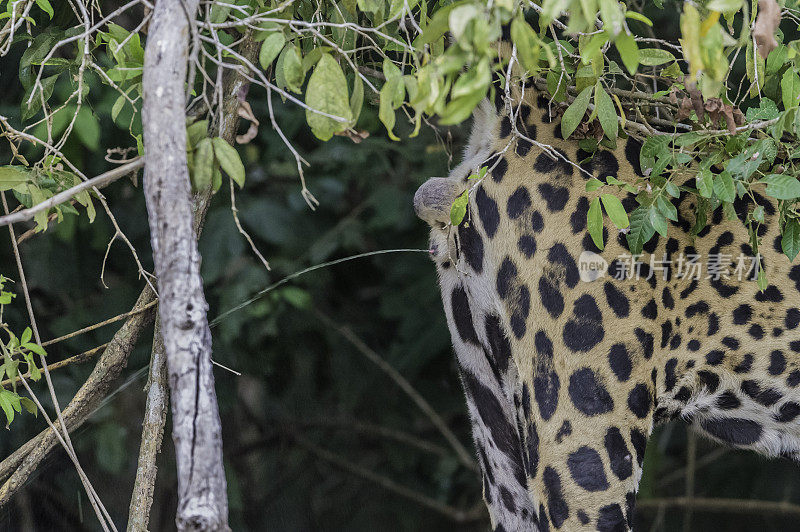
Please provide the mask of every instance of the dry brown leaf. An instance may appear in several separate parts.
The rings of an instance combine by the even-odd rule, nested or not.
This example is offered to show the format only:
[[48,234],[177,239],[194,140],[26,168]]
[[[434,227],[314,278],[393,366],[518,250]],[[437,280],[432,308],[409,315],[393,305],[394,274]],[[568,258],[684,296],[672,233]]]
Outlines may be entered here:
[[697,115],[698,122],[703,122],[704,112],[704,104],[702,94],[694,81],[690,82],[688,76],[685,81],[686,90],[691,99],[692,105]]
[[781,9],[776,0],[758,0],[758,15],[754,25],[753,34],[759,53],[762,58],[766,59],[769,53],[779,45],[774,36],[780,23],[780,17]]
[[736,132],[736,123],[732,106],[728,105],[724,105],[723,110],[724,115],[728,132],[733,136]]
[[685,97],[680,101],[680,106],[678,112],[676,116],[676,120],[680,121],[689,117],[694,107],[692,101],[689,97]]
[[369,132],[364,130],[360,131],[350,129],[343,131],[333,133],[337,136],[342,136],[347,137],[351,140],[356,144],[359,144],[363,140],[369,137]]
[[241,100],[237,112],[240,117],[250,121],[250,125],[248,129],[244,134],[236,136],[236,142],[239,144],[245,144],[250,142],[257,136],[260,123],[254,115],[251,107],[246,100]]

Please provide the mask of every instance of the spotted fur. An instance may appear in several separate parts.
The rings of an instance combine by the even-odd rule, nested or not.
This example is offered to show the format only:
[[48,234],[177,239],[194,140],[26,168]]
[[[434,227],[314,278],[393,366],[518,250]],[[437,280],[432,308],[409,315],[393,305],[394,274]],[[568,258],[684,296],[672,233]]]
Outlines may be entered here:
[[[601,253],[587,233],[586,215],[592,195],[584,191],[587,177],[612,175],[631,184],[639,173],[639,143],[622,139],[617,150],[601,150],[592,157],[560,136],[558,120],[551,119],[547,100],[529,92],[520,106],[516,128],[535,141],[555,148],[561,156],[554,159],[532,141],[514,139],[507,111],[485,102],[475,114],[473,131],[463,163],[447,178],[434,178],[425,183],[414,198],[418,214],[431,225],[431,254],[437,267],[445,309],[473,427],[474,442],[483,474],[483,492],[494,530],[568,530],[629,531],[647,440],[655,423],[679,417],[713,440],[773,456],[800,458],[800,267],[781,255],[775,205],[760,195],[768,220],[762,253],[770,285],[761,293],[754,281],[681,279],[656,272],[647,280],[648,266],[643,265],[640,279],[615,280],[611,275],[623,267],[613,258],[629,253],[625,239],[607,220],[605,230],[607,246]],[[747,249],[748,233],[740,222],[717,218],[694,239],[689,235],[695,216],[691,197],[682,197],[667,239],[656,235],[645,251],[657,255],[729,253],[734,256]],[[471,190],[467,217],[456,229],[447,225],[451,199],[476,182],[466,178],[482,165],[491,168],[485,178]],[[610,264],[609,274],[592,282],[580,281],[578,257],[586,249],[601,254]]]

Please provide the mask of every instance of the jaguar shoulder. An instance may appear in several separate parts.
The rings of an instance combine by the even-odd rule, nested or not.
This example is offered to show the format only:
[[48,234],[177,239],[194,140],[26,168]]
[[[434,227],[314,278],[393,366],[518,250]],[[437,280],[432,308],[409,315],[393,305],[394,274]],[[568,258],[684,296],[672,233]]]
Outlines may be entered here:
[[[775,203],[755,193],[766,214],[761,254],[769,285],[763,292],[744,270],[753,263],[746,229],[739,220],[723,220],[720,212],[696,237],[691,236],[695,207],[689,194],[677,198],[678,215],[665,238],[657,236],[647,244],[638,264],[631,259],[625,236],[606,220],[604,251],[597,248],[587,231],[587,212],[594,194],[586,191],[586,179],[611,175],[632,184],[640,174],[638,141],[622,141],[616,150],[598,150],[593,157],[559,135],[558,119],[551,118],[547,99],[530,92],[511,118],[503,107],[484,102],[475,114],[473,130],[463,163],[446,178],[432,178],[420,187],[414,199],[419,216],[431,225],[431,254],[437,268],[443,301],[472,422],[474,441],[483,474],[483,492],[494,530],[630,530],[647,439],[656,423],[680,416],[696,430],[724,444],[797,459],[800,452],[800,268],[781,254]],[[451,202],[469,186],[468,214],[457,228],[448,225]],[[490,169],[482,180],[466,179],[483,165]],[[740,217],[748,207],[743,203],[735,205]],[[622,201],[630,210],[633,196]]]

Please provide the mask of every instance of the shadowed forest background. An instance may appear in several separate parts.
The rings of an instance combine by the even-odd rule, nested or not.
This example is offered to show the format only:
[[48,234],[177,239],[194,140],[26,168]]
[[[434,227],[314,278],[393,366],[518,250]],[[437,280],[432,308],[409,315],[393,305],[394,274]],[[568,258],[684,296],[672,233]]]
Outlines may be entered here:
[[[398,253],[368,257],[313,271],[280,287],[228,317],[213,328],[214,360],[241,373],[241,377],[216,367],[233,530],[486,530],[488,519],[482,505],[479,474],[463,463],[426,414],[363,351],[372,351],[401,374],[429,402],[471,454],[469,424],[432,265],[425,253]],[[322,144],[309,133],[301,110],[287,103],[276,110],[278,122],[311,165],[306,174],[309,187],[322,204],[312,213],[302,199],[293,158],[270,128],[262,126],[255,140],[239,149],[247,169],[248,187],[237,199],[241,221],[273,268],[266,272],[234,225],[227,192],[217,193],[200,240],[206,291],[212,319],[289,274],[320,263],[374,250],[427,247],[427,226],[414,217],[412,193],[428,176],[442,176],[457,162],[469,128],[423,128],[418,138],[389,142],[373,108],[365,108],[357,127],[372,134],[359,145],[341,136]],[[769,514],[734,515],[695,510],[687,524],[683,509],[659,509],[657,499],[686,495],[688,454],[694,453],[694,496],[800,502],[800,468],[786,460],[767,460],[752,453],[725,450],[702,439],[688,445],[685,425],[673,423],[657,429],[648,446],[637,521],[639,530],[770,531],[797,530],[796,518]],[[64,222],[25,241],[21,248],[43,339],[50,339],[128,311],[142,286],[127,248],[113,244],[105,266],[104,287],[100,277],[107,244],[114,231],[102,215],[91,225],[85,217],[68,216]],[[78,457],[118,525],[124,524],[135,472],[151,336],[144,335],[117,390],[74,436]],[[93,530],[97,528],[74,468],[60,449],[48,459],[13,503],[0,510],[0,530]],[[129,144],[130,137],[107,119],[116,94],[90,74],[91,90],[108,93],[103,105],[93,110],[101,117],[101,129],[79,129],[64,152],[90,175],[101,172],[105,149]],[[139,183],[123,180],[105,190],[120,224],[138,250],[150,250],[147,217]],[[167,436],[162,450],[150,529],[172,530],[176,503],[172,442]],[[48,352],[51,363],[108,342],[116,327],[111,325],[64,342]],[[43,419],[25,415],[1,433],[0,452],[4,458],[45,426]],[[91,370],[92,361],[53,371],[54,382],[65,403]],[[0,61],[0,93],[4,102],[19,102],[21,87],[12,68],[19,56]],[[0,273],[16,273],[6,230],[0,232]],[[24,305],[14,304],[3,317],[15,330],[25,326]],[[265,94],[254,88],[248,98],[257,116],[264,116]],[[0,115],[18,117],[18,107],[0,102]],[[152,269],[152,260],[143,254],[144,267]],[[5,165],[10,154],[0,152]]]

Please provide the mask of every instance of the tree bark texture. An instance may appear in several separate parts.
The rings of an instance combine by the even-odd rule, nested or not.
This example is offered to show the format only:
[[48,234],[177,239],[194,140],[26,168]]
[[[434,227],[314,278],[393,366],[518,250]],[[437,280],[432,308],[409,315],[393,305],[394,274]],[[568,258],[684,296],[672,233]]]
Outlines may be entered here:
[[[127,364],[128,358],[136,343],[141,332],[150,322],[154,313],[152,308],[148,310],[132,315],[116,333],[98,361],[93,371],[63,411],[63,417],[70,432],[79,427],[107,395],[110,388]],[[41,462],[58,443],[57,436],[52,428],[47,428],[0,463],[0,482],[5,482],[0,489],[0,508],[4,505],[25,483]],[[150,288],[145,287],[133,308],[138,309],[152,302],[155,296]]]
[[161,0],[154,6],[145,53],[143,80],[143,125],[145,156],[144,189],[149,218],[155,270],[158,279],[160,324],[167,359],[178,482],[178,507],[176,519],[178,530],[228,530],[226,487],[222,458],[221,428],[211,363],[211,337],[207,319],[207,308],[199,270],[200,260],[193,224],[192,199],[186,156],[185,105],[189,28],[199,4],[198,0]]
[[165,350],[159,322],[157,319],[155,324],[148,379],[146,387],[147,396],[136,478],[129,508],[128,532],[147,532],[157,472],[156,460],[160,452],[166,419],[169,398]]

